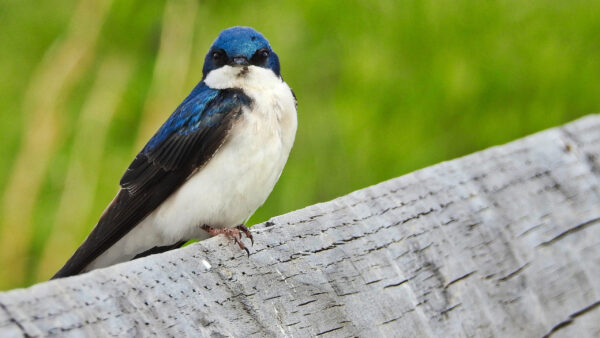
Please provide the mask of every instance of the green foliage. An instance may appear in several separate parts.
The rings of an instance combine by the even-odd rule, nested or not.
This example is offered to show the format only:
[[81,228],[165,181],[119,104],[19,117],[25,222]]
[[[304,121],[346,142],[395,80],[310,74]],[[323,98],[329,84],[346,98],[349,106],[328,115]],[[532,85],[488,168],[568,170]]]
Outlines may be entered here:
[[[301,2],[243,1],[206,1],[198,2],[188,75],[180,80],[188,92],[200,79],[204,53],[219,31],[232,25],[249,25],[264,33],[280,56],[283,76],[297,94],[299,107],[299,128],[296,143],[282,177],[266,204],[251,218],[251,223],[263,222],[270,217],[325,200],[443,161],[499,144],[600,110],[600,1],[501,1],[449,0],[407,1],[376,1],[309,1]],[[125,0],[114,1],[102,29],[89,66],[65,99],[60,144],[51,158],[34,212],[33,233],[28,251],[29,274],[18,286],[41,279],[34,271],[44,252],[47,237],[54,231],[51,225],[63,187],[77,118],[104,57],[115,53],[134,61],[135,68],[108,131],[93,210],[77,235],[82,240],[116,191],[118,179],[136,152],[136,134],[150,90],[161,37],[165,2]],[[25,132],[30,129],[23,101],[33,73],[45,54],[67,29],[76,4],[58,0],[44,1],[4,1],[0,6],[0,132],[2,139],[0,150],[0,192],[6,189]],[[0,236],[10,236],[0,225]],[[181,92],[177,102],[188,93]],[[172,111],[164,111],[165,120]]]

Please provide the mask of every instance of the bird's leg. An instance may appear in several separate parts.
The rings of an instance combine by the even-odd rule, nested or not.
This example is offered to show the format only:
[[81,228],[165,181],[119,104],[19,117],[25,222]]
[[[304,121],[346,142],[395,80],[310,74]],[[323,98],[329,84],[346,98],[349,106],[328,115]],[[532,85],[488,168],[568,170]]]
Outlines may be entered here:
[[215,228],[204,224],[201,228],[207,232],[212,236],[217,236],[215,235],[223,234],[227,237],[233,239],[235,243],[237,243],[239,247],[247,252],[248,256],[250,255],[249,251],[246,247],[241,240],[241,232],[243,232],[247,235],[246,231],[240,229],[239,226],[235,228]]

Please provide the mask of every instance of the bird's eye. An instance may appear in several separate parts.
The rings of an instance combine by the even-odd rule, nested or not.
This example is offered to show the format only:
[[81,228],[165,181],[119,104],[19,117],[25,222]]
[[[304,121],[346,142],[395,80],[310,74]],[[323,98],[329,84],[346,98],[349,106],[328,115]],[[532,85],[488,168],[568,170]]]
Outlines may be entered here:
[[269,50],[267,49],[258,49],[260,50],[256,51],[252,58],[252,64],[260,66],[264,65],[270,54]]
[[218,60],[222,58],[223,58],[224,54],[222,51],[214,51],[212,54],[213,59]]

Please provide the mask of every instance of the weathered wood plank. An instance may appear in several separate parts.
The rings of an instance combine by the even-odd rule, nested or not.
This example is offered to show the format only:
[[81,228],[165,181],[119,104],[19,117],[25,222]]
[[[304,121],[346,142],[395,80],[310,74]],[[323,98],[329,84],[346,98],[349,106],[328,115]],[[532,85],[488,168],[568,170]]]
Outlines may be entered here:
[[600,336],[600,116],[589,116],[576,122],[449,162],[445,162],[341,197],[278,217],[253,228],[256,243],[249,258],[235,246],[218,237],[177,250],[67,279],[47,282],[29,288],[0,293],[0,333],[1,337],[65,335],[185,336],[379,336]]

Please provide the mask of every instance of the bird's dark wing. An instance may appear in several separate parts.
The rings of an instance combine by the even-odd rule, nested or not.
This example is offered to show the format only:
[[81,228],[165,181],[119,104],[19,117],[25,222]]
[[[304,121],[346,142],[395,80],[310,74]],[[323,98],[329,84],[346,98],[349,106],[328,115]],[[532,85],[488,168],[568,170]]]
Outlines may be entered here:
[[183,184],[191,174],[209,160],[224,142],[233,122],[242,113],[242,107],[251,105],[251,99],[238,89],[215,90],[208,87],[202,81],[175,111],[132,162],[120,181],[121,189],[102,215],[98,223],[84,242],[53,278],[64,277],[80,273],[85,267],[124,236]]

